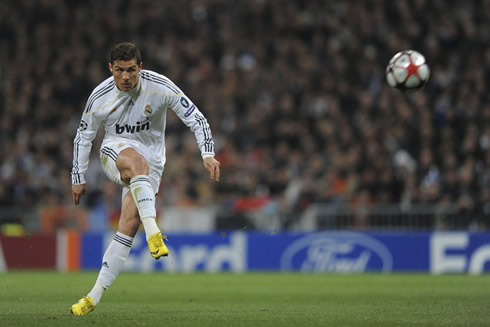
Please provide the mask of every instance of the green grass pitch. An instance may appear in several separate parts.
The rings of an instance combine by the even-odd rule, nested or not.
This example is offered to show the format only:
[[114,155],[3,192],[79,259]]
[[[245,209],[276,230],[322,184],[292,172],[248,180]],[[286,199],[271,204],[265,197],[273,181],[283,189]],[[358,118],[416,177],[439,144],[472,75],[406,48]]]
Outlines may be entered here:
[[279,273],[213,274],[121,273],[111,289],[107,291],[95,311],[87,316],[73,317],[69,311],[70,306],[89,291],[97,277],[95,272],[65,274],[50,272],[8,272],[0,275],[0,326],[185,326],[453,326],[490,326],[490,275],[475,276],[459,275],[436,276],[421,274],[359,274],[347,275]]

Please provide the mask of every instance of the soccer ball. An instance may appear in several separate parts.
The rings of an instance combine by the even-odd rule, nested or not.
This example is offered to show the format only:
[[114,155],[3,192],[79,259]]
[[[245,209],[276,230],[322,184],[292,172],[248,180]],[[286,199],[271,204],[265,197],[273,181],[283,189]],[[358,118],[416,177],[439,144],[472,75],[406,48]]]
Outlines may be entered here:
[[415,92],[423,87],[428,81],[430,74],[430,70],[423,55],[416,51],[412,50],[405,50],[394,55],[391,59],[386,69],[386,77],[388,84],[392,87],[407,93]]

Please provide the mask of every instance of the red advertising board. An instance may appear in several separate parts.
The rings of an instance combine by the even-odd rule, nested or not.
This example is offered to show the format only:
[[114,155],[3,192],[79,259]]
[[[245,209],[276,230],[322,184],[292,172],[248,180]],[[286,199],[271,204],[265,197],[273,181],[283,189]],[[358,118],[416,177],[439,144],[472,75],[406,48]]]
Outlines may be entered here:
[[56,260],[57,256],[56,241],[56,235],[32,235],[28,234],[25,236],[8,236],[0,235],[0,251],[2,251],[4,264],[8,270],[15,269],[56,269]]

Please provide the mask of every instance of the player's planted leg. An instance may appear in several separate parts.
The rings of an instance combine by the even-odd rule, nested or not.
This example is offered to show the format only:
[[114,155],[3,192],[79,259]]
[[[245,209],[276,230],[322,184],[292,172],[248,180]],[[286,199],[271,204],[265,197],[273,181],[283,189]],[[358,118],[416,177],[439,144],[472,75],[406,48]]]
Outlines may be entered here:
[[75,315],[86,315],[95,309],[95,307],[99,302],[104,292],[114,281],[121,270],[129,255],[130,249],[134,238],[117,232],[106,251],[103,257],[102,266],[95,284],[91,291],[84,297],[71,307],[71,312]]

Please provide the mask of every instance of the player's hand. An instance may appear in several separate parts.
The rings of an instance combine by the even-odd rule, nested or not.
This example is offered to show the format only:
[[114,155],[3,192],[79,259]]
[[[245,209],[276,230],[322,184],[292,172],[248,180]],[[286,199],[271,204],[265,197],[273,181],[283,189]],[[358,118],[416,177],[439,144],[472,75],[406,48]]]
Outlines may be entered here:
[[204,167],[208,170],[210,174],[210,178],[219,181],[220,177],[220,162],[218,161],[213,157],[206,157],[203,161]]
[[72,195],[73,201],[75,205],[78,205],[82,196],[86,191],[87,189],[87,184],[82,184],[78,185],[72,185]]

